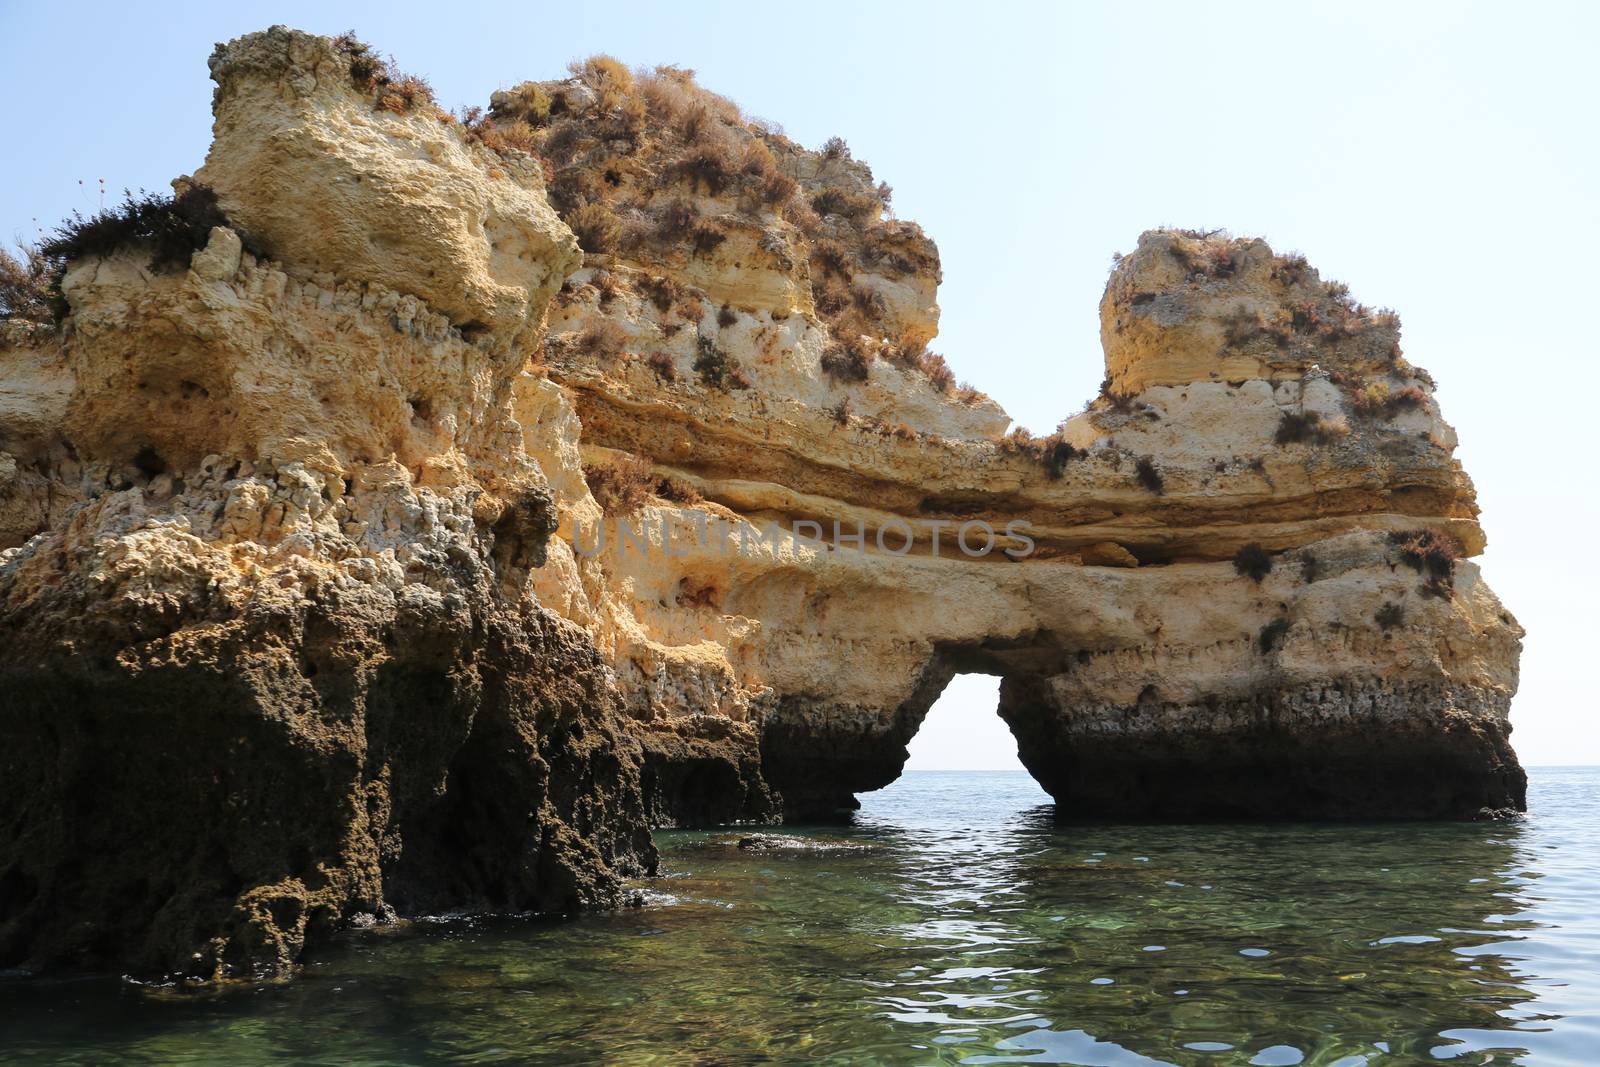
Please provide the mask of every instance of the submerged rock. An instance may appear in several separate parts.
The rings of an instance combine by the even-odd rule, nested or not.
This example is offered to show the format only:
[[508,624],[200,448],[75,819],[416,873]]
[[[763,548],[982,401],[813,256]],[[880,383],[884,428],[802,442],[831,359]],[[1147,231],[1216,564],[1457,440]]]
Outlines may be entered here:
[[[1400,356],[1397,318],[1360,307],[1298,258],[1218,234],[1152,231],[1113,273],[1100,307],[1108,377],[1100,395],[1051,437],[1005,436],[1006,415],[924,349],[937,327],[938,251],[914,224],[883,218],[886,191],[840,144],[810,153],[670,68],[639,75],[593,60],[573,76],[498,93],[490,117],[462,124],[358,45],[276,28],[218,48],[215,145],[194,182],[213,185],[229,221],[204,234],[187,269],[154,270],[141,247],[106,248],[66,263],[60,327],[7,325],[0,342],[0,966],[68,964],[204,977],[287,973],[306,945],[347,923],[456,910],[563,911],[633,902],[623,880],[655,868],[648,828],[836,817],[899,774],[921,718],[956,672],[993,672],[1022,760],[1069,818],[1468,817],[1522,809],[1524,778],[1507,740],[1521,631],[1467,560],[1485,545],[1473,493],[1424,373]],[[790,839],[753,836],[748,848],[797,847]]]
[[876,847],[873,843],[828,837],[802,836],[782,834],[754,834],[738,838],[734,845],[740,851],[763,852],[804,852],[819,851],[823,852],[865,850]]

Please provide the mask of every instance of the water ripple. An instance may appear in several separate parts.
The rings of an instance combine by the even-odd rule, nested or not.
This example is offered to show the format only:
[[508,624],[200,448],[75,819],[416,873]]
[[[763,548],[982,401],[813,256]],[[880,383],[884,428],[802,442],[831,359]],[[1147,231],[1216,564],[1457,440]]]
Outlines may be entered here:
[[645,908],[568,922],[442,917],[427,934],[360,937],[314,960],[299,983],[201,999],[165,996],[116,983],[0,981],[0,1042],[7,1064],[410,1063],[842,1064],[1244,1064],[1273,1067],[1429,1063],[1592,1065],[1600,1041],[1600,771],[1535,772],[1532,817],[1516,825],[1060,827],[1025,776],[923,773],[869,798],[855,826],[768,834],[662,833],[666,877],[646,886]]

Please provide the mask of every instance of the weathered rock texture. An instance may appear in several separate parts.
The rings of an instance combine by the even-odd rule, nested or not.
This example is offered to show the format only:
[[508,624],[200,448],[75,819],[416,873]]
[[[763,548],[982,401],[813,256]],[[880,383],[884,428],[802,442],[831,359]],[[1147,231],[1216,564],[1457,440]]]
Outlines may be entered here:
[[1299,259],[1220,235],[1152,231],[1115,270],[1100,307],[1108,376],[1100,396],[1050,438],[1003,437],[1007,416],[925,350],[937,327],[938,253],[915,225],[884,218],[887,190],[841,146],[809,153],[669,68],[636,76],[604,60],[496,95],[488,118],[450,119],[414,88],[401,95],[349,44],[274,28],[218,48],[215,146],[194,180],[214,186],[229,217],[182,272],[152,272],[138,247],[70,263],[61,284],[72,311],[58,327],[5,324],[0,361],[0,964],[71,962],[207,976],[281,971],[318,935],[365,916],[459,908],[563,910],[616,903],[625,877],[654,867],[647,826],[836,816],[898,774],[921,718],[955,672],[1002,675],[1001,713],[1063,817],[1467,817],[1522,808],[1524,779],[1507,741],[1521,631],[1465,559],[1483,548],[1472,491],[1424,373],[1400,357],[1397,319],[1358,306]]
[[[73,310],[57,334],[11,326],[0,378],[0,446],[6,453],[0,569],[0,960],[30,963],[61,961],[205,976],[281,971],[314,936],[359,917],[450,909],[568,910],[620,901],[623,877],[653,868],[636,742],[627,735],[614,678],[585,631],[539,604],[527,587],[557,520],[549,474],[571,473],[529,448],[515,408],[528,369],[520,338],[541,321],[552,290],[579,262],[575,239],[547,205],[535,168],[514,169],[437,121],[374,110],[348,83],[311,77],[341,57],[325,40],[274,30],[218,50],[217,149],[206,170],[277,262],[249,255],[236,232],[218,227],[186,272],[152,273],[139,249],[69,265],[61,287]],[[386,250],[387,271],[323,272],[347,250],[316,243],[342,232],[316,211],[282,211],[291,198],[337,200],[343,222]],[[519,262],[461,229],[489,217],[518,234]],[[428,274],[440,277],[429,296],[393,290]]]

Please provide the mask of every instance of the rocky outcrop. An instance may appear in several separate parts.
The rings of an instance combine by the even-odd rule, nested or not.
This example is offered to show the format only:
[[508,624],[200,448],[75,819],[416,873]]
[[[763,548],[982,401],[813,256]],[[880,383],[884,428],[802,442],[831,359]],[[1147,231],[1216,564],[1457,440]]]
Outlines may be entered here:
[[[542,319],[553,283],[576,264],[575,242],[532,180],[520,186],[494,155],[459,139],[426,170],[416,118],[372,111],[348,85],[303,86],[300,75],[339,54],[328,41],[275,30],[220,50],[212,66],[220,86],[214,171],[227,203],[282,260],[253,256],[233,229],[216,228],[184,272],[154,272],[139,248],[70,263],[60,286],[72,310],[58,332],[30,331],[0,352],[6,551],[0,555],[0,812],[0,960],[35,965],[64,962],[206,978],[283,972],[309,943],[348,922],[450,909],[565,911],[620,902],[624,877],[654,868],[640,781],[642,747],[628,734],[613,676],[584,630],[540,605],[526,587],[557,521],[549,481],[512,413],[526,361],[517,339]],[[338,195],[349,224],[396,223],[387,254],[395,272],[324,272],[328,260],[301,256],[317,219],[281,210],[291,187],[302,198]],[[517,231],[528,261],[503,271],[499,252],[402,210],[404,182],[438,179]],[[245,185],[220,157],[260,138],[299,161],[291,176],[261,156],[258,185]],[[428,293],[450,311],[385,285],[446,266],[451,281]],[[371,118],[359,133],[315,141],[341,109]]]
[[469,337],[491,331],[506,340],[527,341],[546,304],[576,261],[577,243],[548,206],[538,165],[526,157],[498,157],[470,143],[425,98],[406,108],[378,107],[352,76],[351,54],[326,39],[300,34],[254,34],[218,48],[210,62],[217,87],[213,147],[194,179],[216,189],[224,210],[274,258],[342,278],[356,278],[419,299]]
[[1114,271],[1100,307],[1108,376],[1099,396],[1046,439],[1011,433],[1004,413],[925,348],[937,329],[938,252],[915,225],[886,217],[888,190],[839,143],[810,153],[670,68],[634,74],[603,58],[496,95],[488,114],[453,118],[359,45],[275,28],[218,48],[215,143],[203,168],[177,188],[213,187],[226,216],[178,270],[155,270],[137,245],[75,258],[60,281],[70,312],[58,326],[5,324],[0,363],[0,965],[72,962],[205,977],[279,972],[340,925],[443,909],[562,910],[616,904],[625,878],[654,868],[648,826],[836,817],[898,775],[921,718],[956,672],[996,673],[1021,758],[1069,817],[1466,817],[1521,809],[1524,779],[1507,741],[1521,632],[1469,562],[1485,542],[1428,375],[1402,358],[1396,317],[1363,308],[1298,258],[1222,234],[1152,231]]
[[[1437,411],[1431,378],[1400,355],[1398,316],[1365,308],[1298,257],[1222,234],[1151,231],[1113,273],[1100,308],[1108,374],[1099,396],[1044,440],[1012,433],[987,397],[951,384],[880,302],[851,299],[843,310],[799,314],[724,282],[717,307],[657,244],[673,219],[648,215],[665,193],[636,194],[625,179],[607,203],[654,235],[587,258],[556,300],[545,350],[547,374],[572,394],[586,456],[601,468],[620,454],[644,457],[663,486],[689,487],[698,504],[658,497],[626,521],[653,531],[644,549],[617,532],[592,556],[598,515],[569,499],[551,558],[585,577],[567,611],[600,637],[641,719],[715,713],[758,725],[764,774],[793,818],[835,817],[898,775],[921,718],[954,672],[979,671],[1004,677],[1002,708],[1025,764],[1056,797],[1063,817],[1462,817],[1521,808],[1524,779],[1506,740],[1521,632],[1465,559],[1484,547],[1471,485],[1451,455],[1456,437]],[[756,218],[806,265],[813,291],[900,271],[904,290],[933,291],[937,254],[878,258],[888,221],[841,214],[814,221],[790,205],[764,215],[742,195],[704,196],[694,206],[703,225]],[[840,151],[789,170],[815,206],[869,195],[871,177]],[[617,165],[598,150],[557,162],[554,188]],[[742,388],[701,372],[706,351],[724,352],[742,368]],[[638,153],[653,160],[674,151],[668,134],[643,138]],[[575,105],[563,122],[596,124],[600,117]],[[762,540],[769,527],[818,535]]]

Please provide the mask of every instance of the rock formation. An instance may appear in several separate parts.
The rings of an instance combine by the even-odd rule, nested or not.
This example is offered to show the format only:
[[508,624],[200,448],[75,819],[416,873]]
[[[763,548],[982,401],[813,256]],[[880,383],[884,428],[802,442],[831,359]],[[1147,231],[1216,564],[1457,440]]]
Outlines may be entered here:
[[70,963],[209,977],[284,971],[308,943],[343,924],[444,909],[561,910],[617,904],[625,878],[654,869],[648,826],[835,817],[898,775],[919,722],[955,672],[995,673],[1021,758],[1069,817],[1467,817],[1521,809],[1524,777],[1507,742],[1521,632],[1468,560],[1485,542],[1428,375],[1401,357],[1396,317],[1365,309],[1298,258],[1221,234],[1151,231],[1114,271],[1100,306],[1108,375],[1099,396],[1049,438],[1033,439],[925,349],[937,330],[938,251],[915,225],[885,217],[888,192],[839,142],[810,153],[670,67],[636,75],[602,56],[561,79],[498,92],[487,115],[450,116],[359,44],[275,28],[218,47],[213,150],[179,194],[210,188],[226,217],[177,269],[158,270],[137,241],[66,261],[61,322],[0,324],[0,965]]

